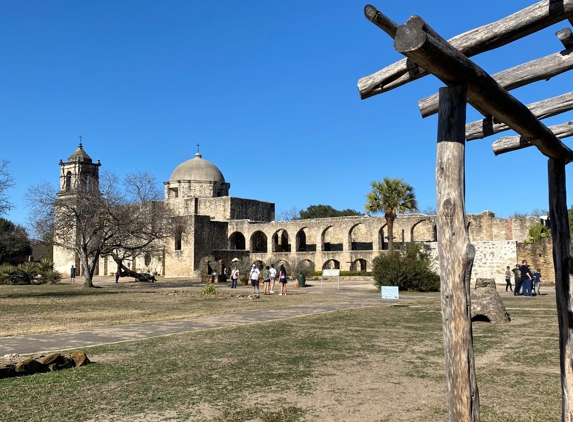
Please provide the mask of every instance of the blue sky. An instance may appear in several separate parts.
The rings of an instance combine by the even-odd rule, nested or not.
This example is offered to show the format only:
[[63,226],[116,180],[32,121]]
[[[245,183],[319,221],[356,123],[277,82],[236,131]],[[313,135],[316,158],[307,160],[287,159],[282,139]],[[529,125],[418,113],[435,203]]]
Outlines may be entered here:
[[[277,211],[324,203],[339,209],[351,208],[362,211],[371,180],[400,177],[413,186],[421,209],[435,206],[435,161],[437,116],[421,119],[416,100],[435,93],[442,84],[433,75],[368,100],[360,100],[356,86],[357,80],[403,58],[393,48],[393,40],[363,17],[364,3],[348,0],[271,2],[222,0],[217,3],[175,0],[167,1],[72,1],[0,1],[0,159],[7,159],[17,187],[8,192],[15,208],[5,216],[19,224],[26,224],[25,192],[43,180],[58,183],[60,158],[65,161],[76,148],[81,134],[85,150],[106,169],[122,175],[146,169],[162,184],[180,163],[194,156],[199,142],[202,156],[218,166],[231,186],[230,195],[276,202]],[[547,159],[533,148],[495,157],[490,146],[501,135],[467,143],[466,189],[468,214],[490,209],[499,217],[531,212],[534,208],[547,209]],[[495,20],[535,3],[531,0],[461,2],[452,0],[371,3],[400,25],[413,15],[418,14],[446,39]],[[559,51],[563,48],[553,33],[567,25],[563,22],[509,46],[473,58],[490,74]],[[572,76],[567,74],[511,92],[525,104],[567,92]],[[545,120],[545,124],[556,124],[571,119],[569,113]],[[468,106],[468,122],[478,119],[477,113]]]

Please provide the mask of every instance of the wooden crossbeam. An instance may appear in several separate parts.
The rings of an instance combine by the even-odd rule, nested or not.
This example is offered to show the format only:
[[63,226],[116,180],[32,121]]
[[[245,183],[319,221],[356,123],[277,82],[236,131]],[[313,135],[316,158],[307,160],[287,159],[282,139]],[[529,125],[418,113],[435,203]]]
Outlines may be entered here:
[[[528,104],[527,107],[537,119],[542,119],[560,114],[567,111],[573,110],[573,91],[568,93],[548,99]],[[496,122],[493,117],[489,117],[482,120],[472,122],[466,125],[465,135],[467,141],[481,139],[500,132],[511,129],[505,124],[500,122]]]
[[[495,155],[499,155],[505,153],[533,146],[525,137],[518,136],[501,137],[492,144],[492,149]],[[573,136],[573,120],[568,122],[548,127],[558,139],[561,139]]]
[[[537,59],[494,74],[493,79],[506,90],[510,90],[527,85],[531,83],[543,80],[547,80],[553,77],[573,69],[573,48],[572,48]],[[418,105],[421,113],[424,118],[437,113],[438,109],[438,94],[434,94],[418,101]]]
[[[524,37],[566,19],[573,18],[573,0],[543,0],[495,22],[471,30],[450,39],[449,43],[468,57],[492,50]],[[427,70],[415,68],[405,59],[388,66],[373,74],[359,79],[358,88],[361,99],[365,99],[388,91],[420,78],[428,74]],[[378,20],[392,22],[372,6],[368,4],[365,8],[365,16],[379,27]],[[384,16],[380,18],[373,16],[377,14]]]
[[507,125],[534,145],[545,155],[551,158],[561,159],[569,162],[573,161],[573,152],[556,137],[544,124],[537,120],[528,108],[516,99],[504,89],[488,74],[447,42],[432,36],[425,30],[426,24],[419,16],[413,16],[405,24],[398,27],[394,43],[395,49],[423,68],[429,71],[446,84],[466,84],[468,88],[468,98],[481,109]]
[[573,47],[573,36],[572,32],[570,28],[564,28],[556,33],[556,35],[566,49],[571,48]]

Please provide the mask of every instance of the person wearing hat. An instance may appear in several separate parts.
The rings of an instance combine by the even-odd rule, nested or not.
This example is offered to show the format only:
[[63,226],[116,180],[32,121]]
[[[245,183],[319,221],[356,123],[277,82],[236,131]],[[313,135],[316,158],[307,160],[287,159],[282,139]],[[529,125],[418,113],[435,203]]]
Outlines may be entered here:
[[260,293],[259,286],[259,278],[260,272],[258,268],[257,268],[255,264],[252,264],[252,265],[249,278],[250,278],[251,284],[253,288],[253,294],[257,294]]

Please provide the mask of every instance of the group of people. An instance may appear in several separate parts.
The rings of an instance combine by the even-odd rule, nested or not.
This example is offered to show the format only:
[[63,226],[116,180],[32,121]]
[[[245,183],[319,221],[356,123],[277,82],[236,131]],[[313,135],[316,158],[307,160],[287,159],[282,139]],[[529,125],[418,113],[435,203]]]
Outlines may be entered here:
[[[527,260],[522,260],[521,264],[517,263],[514,269],[510,269],[510,265],[506,267],[505,275],[506,287],[506,292],[512,291],[515,296],[520,295],[527,297],[531,296],[534,291],[536,295],[540,295],[541,273],[539,268],[534,272],[527,264]],[[514,290],[511,281],[512,276],[515,281],[515,288]]]
[[[264,286],[264,295],[270,295],[274,294],[274,288],[277,277],[277,271],[274,267],[274,264],[265,267],[261,272],[255,264],[252,264],[249,276],[249,280],[253,290],[253,294],[260,294],[260,282],[262,279]],[[281,265],[278,273],[278,279],[280,286],[279,296],[287,294],[287,282],[288,276],[284,265]],[[240,276],[240,272],[238,268],[235,267],[231,272],[231,288],[237,288],[237,283]]]

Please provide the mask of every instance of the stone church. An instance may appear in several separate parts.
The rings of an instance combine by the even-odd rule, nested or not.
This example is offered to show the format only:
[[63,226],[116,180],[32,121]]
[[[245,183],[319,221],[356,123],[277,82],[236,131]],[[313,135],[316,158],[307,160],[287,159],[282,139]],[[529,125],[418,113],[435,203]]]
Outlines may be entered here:
[[[387,225],[384,217],[361,216],[285,221],[275,221],[275,203],[229,196],[231,185],[225,179],[220,169],[197,153],[194,157],[178,165],[164,184],[165,201],[169,204],[174,218],[178,218],[178,225],[172,239],[166,240],[162,255],[141,257],[129,263],[134,270],[143,272],[148,269],[165,277],[199,277],[200,262],[210,255],[229,263],[234,258],[248,257],[250,261],[262,264],[281,261],[290,269],[302,262],[313,266],[317,270],[330,268],[364,271],[370,271],[373,259],[388,248]],[[536,244],[524,243],[529,227],[540,220],[534,217],[509,219],[497,218],[491,211],[467,216],[470,239],[476,247],[476,257],[473,268],[472,278],[480,277],[495,278],[498,283],[503,283],[503,271],[507,265],[513,267],[518,260],[525,259],[535,268],[540,267],[547,280],[553,278],[551,242]],[[426,244],[437,261],[436,216],[420,214],[398,215],[394,225],[394,243],[397,248],[402,243],[413,242]],[[81,144],[66,162],[60,161],[60,197],[65,198],[66,193],[84,179],[98,181],[101,162],[94,163]],[[55,247],[54,260],[56,269],[67,275],[72,264],[78,266],[79,260],[67,251]],[[112,260],[102,257],[99,262],[95,274],[110,275],[116,270]]]

